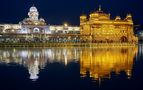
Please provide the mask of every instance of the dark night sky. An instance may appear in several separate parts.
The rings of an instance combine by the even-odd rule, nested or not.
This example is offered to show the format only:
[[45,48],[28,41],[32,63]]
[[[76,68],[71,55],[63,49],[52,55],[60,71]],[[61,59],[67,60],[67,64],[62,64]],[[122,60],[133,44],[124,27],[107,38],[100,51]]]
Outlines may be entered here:
[[40,16],[44,18],[48,24],[63,24],[63,22],[67,22],[70,24],[75,25],[79,25],[79,15],[83,14],[88,14],[94,10],[97,10],[99,5],[101,5],[103,10],[106,12],[111,13],[111,17],[113,18],[117,15],[121,15],[119,16],[124,17],[126,16],[126,13],[132,13],[135,24],[143,24],[143,9],[142,4],[143,6],[143,0],[1,0],[0,5],[0,23],[17,23],[27,17],[28,17],[27,14],[29,10],[29,9],[33,4],[38,8],[40,15]]

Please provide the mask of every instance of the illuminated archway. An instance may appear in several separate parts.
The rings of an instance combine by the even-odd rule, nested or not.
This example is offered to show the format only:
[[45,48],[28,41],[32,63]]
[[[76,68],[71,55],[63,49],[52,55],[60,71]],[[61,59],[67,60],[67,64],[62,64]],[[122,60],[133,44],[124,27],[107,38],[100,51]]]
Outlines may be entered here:
[[33,31],[35,33],[39,33],[40,31],[40,29],[38,28],[34,28]]
[[122,36],[121,38],[121,42],[128,42],[128,38],[126,36]]

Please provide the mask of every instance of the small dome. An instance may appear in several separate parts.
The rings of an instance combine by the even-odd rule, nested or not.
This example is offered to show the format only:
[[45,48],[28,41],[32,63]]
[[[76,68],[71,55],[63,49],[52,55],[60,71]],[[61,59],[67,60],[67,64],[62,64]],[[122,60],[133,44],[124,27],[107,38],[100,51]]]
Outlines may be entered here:
[[93,17],[99,17],[99,13],[95,12],[91,13],[90,15],[91,19]]
[[116,20],[121,20],[121,17],[120,16],[116,16],[115,20],[118,21]]
[[127,18],[132,18],[132,15],[131,14],[127,14]]
[[81,14],[80,19],[86,19],[88,17],[86,15],[82,15]]
[[30,9],[30,12],[37,12],[37,8],[34,6],[33,5]]
[[40,18],[40,21],[46,22],[45,21],[43,18]]

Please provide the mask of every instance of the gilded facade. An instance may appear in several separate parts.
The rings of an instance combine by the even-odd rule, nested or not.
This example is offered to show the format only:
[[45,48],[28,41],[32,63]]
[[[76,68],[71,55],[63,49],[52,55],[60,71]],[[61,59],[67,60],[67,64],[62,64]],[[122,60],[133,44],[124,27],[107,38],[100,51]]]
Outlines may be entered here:
[[100,9],[90,14],[89,17],[85,15],[81,15],[80,18],[80,34],[82,35],[81,40],[82,42],[86,42],[103,43],[109,43],[116,42],[120,43],[119,42],[123,43],[125,42],[132,43],[136,43],[138,40],[138,38],[134,36],[133,27],[134,23],[133,25],[132,15],[131,14],[127,14],[126,18],[123,21],[120,16],[118,16],[113,20],[111,20],[110,15],[111,14],[104,13],[101,9],[101,7],[98,8]]

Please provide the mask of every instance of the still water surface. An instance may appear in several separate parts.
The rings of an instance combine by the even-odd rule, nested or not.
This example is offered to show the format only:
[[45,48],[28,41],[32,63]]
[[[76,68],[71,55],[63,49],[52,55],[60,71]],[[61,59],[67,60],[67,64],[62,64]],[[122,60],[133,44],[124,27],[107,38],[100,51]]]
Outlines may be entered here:
[[128,47],[104,48],[89,48],[85,47],[79,48],[74,47],[68,48],[65,47],[61,48],[0,48],[0,90],[27,90],[31,89],[32,90],[36,89],[41,90],[91,90],[124,89],[143,89],[143,59],[142,61],[143,53],[143,45],[139,45],[138,47]]

